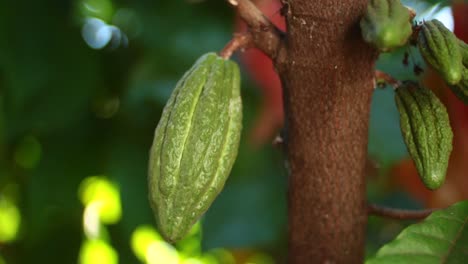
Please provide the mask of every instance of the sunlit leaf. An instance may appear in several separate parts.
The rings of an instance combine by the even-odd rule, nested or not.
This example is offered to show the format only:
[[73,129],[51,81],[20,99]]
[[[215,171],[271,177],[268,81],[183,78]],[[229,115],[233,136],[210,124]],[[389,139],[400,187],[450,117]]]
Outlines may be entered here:
[[375,257],[366,262],[366,264],[401,263],[423,263],[427,264],[450,263],[465,263],[468,256],[468,201],[464,201],[456,204],[444,210],[438,211],[432,214],[423,222],[409,226],[398,235],[396,239],[381,248],[377,253]]

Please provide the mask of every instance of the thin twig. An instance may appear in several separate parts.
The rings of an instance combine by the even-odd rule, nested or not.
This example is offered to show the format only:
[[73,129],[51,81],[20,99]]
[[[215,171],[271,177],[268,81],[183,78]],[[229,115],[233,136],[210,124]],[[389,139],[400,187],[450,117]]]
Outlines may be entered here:
[[393,89],[397,89],[401,84],[401,82],[390,75],[384,72],[377,70],[375,72],[375,77],[376,85],[379,86],[384,85],[385,83],[393,87]]
[[421,219],[425,218],[431,214],[433,212],[439,210],[437,209],[412,210],[411,210],[391,208],[386,207],[377,205],[375,204],[368,204],[368,213],[369,215],[373,215],[403,220],[410,219]]
[[233,37],[225,46],[219,53],[219,55],[225,59],[229,59],[236,50],[248,47],[251,43],[252,41],[252,37],[250,33],[248,32],[244,32],[246,33],[235,33]]
[[263,14],[250,0],[227,0],[232,6],[236,7],[238,11],[240,16],[247,24],[252,35],[253,44],[262,51],[272,59],[275,59],[278,53],[282,43],[282,36],[284,33],[280,30],[266,17]]

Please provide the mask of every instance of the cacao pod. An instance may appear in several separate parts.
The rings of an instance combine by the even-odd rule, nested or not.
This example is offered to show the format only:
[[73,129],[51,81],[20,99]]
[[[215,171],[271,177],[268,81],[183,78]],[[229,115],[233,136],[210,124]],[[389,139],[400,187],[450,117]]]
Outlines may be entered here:
[[401,4],[400,0],[369,0],[367,6],[367,10],[360,22],[361,32],[364,40],[378,49],[383,52],[389,51],[395,48],[400,47],[406,44],[412,33],[412,28],[410,14],[409,10]]
[[461,81],[464,66],[462,62],[463,60],[462,52],[459,43],[459,41],[453,33],[449,30],[438,20],[434,19],[434,20],[424,22],[418,36],[418,47],[425,61],[438,72],[445,81],[450,85],[454,85]]
[[468,104],[468,45],[461,40],[459,40],[459,45],[463,58],[462,64],[463,63],[462,77],[458,84],[453,85],[449,85],[452,91],[457,97],[459,99],[466,104]]
[[426,187],[433,190],[438,188],[443,184],[447,169],[449,158],[452,148],[452,142],[453,134],[451,129],[447,110],[443,104],[431,90],[421,87],[412,82],[405,82],[395,91],[395,98],[398,110],[400,114],[400,124],[403,137],[409,153],[413,160],[418,171],[419,176]]
[[173,242],[181,239],[208,208],[222,189],[236,158],[239,144],[242,125],[242,106],[240,94],[240,76],[239,69],[236,63],[224,59],[213,53],[208,53],[201,57],[183,77],[178,83],[164,109],[160,120],[156,129],[150,153],[149,170],[149,193],[150,203],[155,215],[158,228],[162,235],[169,241]]
[[463,70],[462,77],[461,81],[458,83],[454,85],[449,85],[449,86],[452,91],[457,97],[459,99],[465,104],[468,105],[468,68],[465,67]]
[[465,68],[468,68],[468,44],[467,44],[463,41],[459,39],[458,38],[459,47],[461,51],[462,57],[462,62]]

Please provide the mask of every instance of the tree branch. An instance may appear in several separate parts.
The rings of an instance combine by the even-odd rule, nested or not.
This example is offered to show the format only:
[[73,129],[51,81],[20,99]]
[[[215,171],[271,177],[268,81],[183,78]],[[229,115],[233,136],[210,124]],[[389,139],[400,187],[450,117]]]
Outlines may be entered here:
[[233,53],[234,52],[239,49],[245,48],[252,44],[252,36],[249,31],[244,33],[235,33],[233,37],[225,46],[219,53],[219,55],[225,59],[227,59],[231,57]]
[[391,86],[392,86],[393,89],[397,89],[401,84],[401,82],[388,74],[384,72],[377,70],[375,72],[375,81],[377,86],[379,86],[387,84]]
[[237,8],[240,16],[247,24],[252,35],[252,40],[256,47],[262,51],[273,60],[275,60],[280,49],[282,42],[282,36],[285,34],[280,30],[270,21],[263,14],[250,0],[227,0],[230,4]]
[[374,204],[368,204],[368,213],[369,215],[373,215],[390,218],[398,219],[402,220],[411,219],[421,219],[425,218],[431,214],[433,212],[439,210],[437,209],[412,210],[410,210],[390,208]]

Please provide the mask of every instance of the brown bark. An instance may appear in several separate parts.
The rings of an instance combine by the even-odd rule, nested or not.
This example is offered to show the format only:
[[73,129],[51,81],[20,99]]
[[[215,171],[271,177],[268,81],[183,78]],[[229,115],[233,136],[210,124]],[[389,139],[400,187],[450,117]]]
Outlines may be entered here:
[[289,9],[287,13],[287,31],[285,48],[281,51],[276,59],[276,65],[282,80],[284,89],[286,118],[286,133],[285,137],[290,172],[289,187],[289,263],[363,263],[367,214],[364,170],[365,172],[370,104],[373,87],[375,52],[363,43],[359,30],[359,20],[365,9],[367,0],[289,0]]
[[322,263],[363,263],[367,212],[365,185],[365,173],[370,102],[374,84],[374,64],[377,53],[363,42],[359,29],[359,20],[365,9],[367,0],[282,0],[286,4],[287,34],[283,34],[268,21],[249,0],[230,0],[229,2],[237,7],[242,18],[248,23],[254,44],[273,59],[283,84],[286,116],[286,129],[285,140],[289,165],[289,260],[289,264]]

